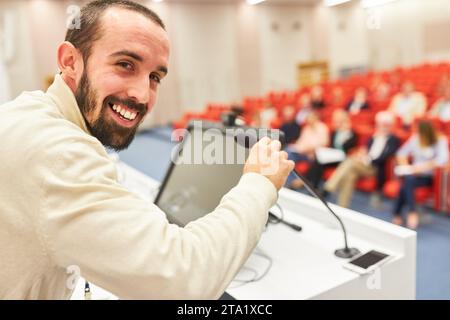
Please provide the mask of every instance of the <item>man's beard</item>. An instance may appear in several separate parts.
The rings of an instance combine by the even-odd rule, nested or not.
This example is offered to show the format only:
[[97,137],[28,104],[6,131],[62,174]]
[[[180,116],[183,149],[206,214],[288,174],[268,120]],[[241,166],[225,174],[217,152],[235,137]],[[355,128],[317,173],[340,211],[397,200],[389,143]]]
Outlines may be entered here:
[[84,118],[87,127],[92,135],[98,139],[104,146],[118,151],[126,149],[132,142],[137,131],[138,125],[132,128],[126,128],[119,125],[112,119],[107,120],[107,108],[110,108],[107,102],[119,102],[124,105],[139,112],[139,115],[145,114],[147,110],[146,105],[138,104],[130,100],[122,100],[112,96],[105,98],[102,104],[99,117],[91,124],[87,119],[87,115],[92,112],[94,112],[97,105],[97,98],[96,91],[92,89],[86,72],[84,72],[81,79],[75,94],[76,101]]

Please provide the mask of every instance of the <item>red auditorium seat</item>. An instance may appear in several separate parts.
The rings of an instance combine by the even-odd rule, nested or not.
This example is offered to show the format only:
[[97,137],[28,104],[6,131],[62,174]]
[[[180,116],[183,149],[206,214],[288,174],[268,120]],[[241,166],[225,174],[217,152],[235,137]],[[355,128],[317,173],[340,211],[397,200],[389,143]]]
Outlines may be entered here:
[[390,104],[390,98],[380,101],[373,101],[371,105],[371,109],[375,112],[387,110]]
[[279,118],[275,118],[277,119],[272,120],[270,124],[270,127],[273,129],[278,129],[280,128],[282,124],[282,120]]
[[[415,199],[418,204],[423,204],[427,202],[431,202],[435,210],[450,213],[450,203],[448,195],[449,186],[450,178],[449,180],[450,165],[438,168],[434,170],[433,183],[432,187],[420,187],[415,189]],[[393,178],[384,185],[383,192],[387,198],[396,198],[398,195],[400,187],[400,180],[397,178]]]
[[[383,192],[386,197],[393,199],[398,197],[399,192],[401,184],[401,181],[398,179],[393,179],[391,180],[386,182],[383,189]],[[417,203],[422,204],[426,202],[430,197],[433,193],[433,187],[419,187],[415,189],[415,198]]]
[[330,167],[332,168],[328,168],[324,170],[323,178],[324,180],[328,180],[335,171],[337,169],[334,167]]
[[375,113],[371,111],[368,111],[364,110],[354,115],[350,115],[351,121],[354,124],[361,124],[374,126],[375,118]]
[[309,163],[306,161],[302,161],[297,163],[296,162],[295,168],[299,173],[303,175],[306,174],[309,169]]
[[356,183],[356,188],[361,191],[369,193],[374,192],[376,189],[376,183],[377,185],[376,178],[373,176],[369,176],[371,177],[364,177],[358,180],[357,185]]
[[367,144],[369,140],[372,136],[374,132],[374,128],[372,125],[368,125],[363,123],[362,124],[358,124],[358,122],[352,122],[352,126],[358,138],[358,145],[363,146],[367,145]]

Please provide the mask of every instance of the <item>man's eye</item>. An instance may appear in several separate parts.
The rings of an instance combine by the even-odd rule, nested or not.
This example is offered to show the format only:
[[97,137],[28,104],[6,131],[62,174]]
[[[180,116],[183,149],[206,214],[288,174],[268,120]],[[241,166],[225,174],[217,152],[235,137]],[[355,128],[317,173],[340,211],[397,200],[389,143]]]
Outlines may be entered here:
[[160,77],[159,76],[155,74],[151,74],[150,77],[150,79],[154,81],[159,84],[161,81]]
[[118,62],[117,65],[124,69],[129,70],[133,70],[133,65],[131,63],[125,62]]

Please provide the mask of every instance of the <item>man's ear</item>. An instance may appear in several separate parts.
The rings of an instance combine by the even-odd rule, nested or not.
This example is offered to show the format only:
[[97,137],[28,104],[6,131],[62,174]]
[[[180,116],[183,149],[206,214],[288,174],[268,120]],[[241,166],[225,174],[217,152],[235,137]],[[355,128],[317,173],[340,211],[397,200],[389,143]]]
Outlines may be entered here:
[[71,89],[74,93],[76,91],[77,85],[80,80],[84,70],[84,65],[83,58],[79,50],[74,47],[72,43],[65,41],[58,47],[57,54],[57,62],[63,78],[66,83]]

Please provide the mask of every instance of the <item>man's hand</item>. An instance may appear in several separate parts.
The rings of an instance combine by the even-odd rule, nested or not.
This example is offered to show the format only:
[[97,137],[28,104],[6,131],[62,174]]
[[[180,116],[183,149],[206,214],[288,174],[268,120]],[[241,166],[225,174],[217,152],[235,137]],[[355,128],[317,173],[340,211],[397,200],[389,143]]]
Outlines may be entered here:
[[269,179],[274,185],[277,190],[281,189],[285,183],[289,174],[294,168],[294,162],[288,159],[288,154],[284,151],[280,151],[281,147],[281,143],[277,140],[272,140],[268,137],[264,137],[252,147],[248,158],[244,168],[244,174],[246,173],[253,172],[261,174]]

